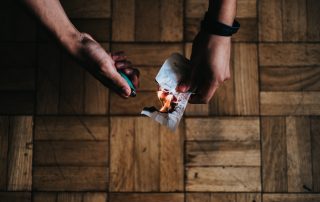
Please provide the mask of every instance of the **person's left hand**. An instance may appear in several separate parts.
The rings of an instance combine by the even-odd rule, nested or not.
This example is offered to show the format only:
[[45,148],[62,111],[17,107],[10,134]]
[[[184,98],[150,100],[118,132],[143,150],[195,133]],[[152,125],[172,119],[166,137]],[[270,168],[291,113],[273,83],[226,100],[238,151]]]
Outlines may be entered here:
[[195,104],[201,104],[208,103],[211,99],[216,91],[224,82],[230,78],[230,70],[229,66],[230,62],[231,46],[231,37],[220,36],[216,35],[210,35],[201,31],[200,31],[196,37],[193,42],[192,53],[190,61],[191,65],[191,68],[187,77],[183,78],[177,88],[177,91],[182,92],[192,91],[195,90],[194,94],[190,98],[189,102]]

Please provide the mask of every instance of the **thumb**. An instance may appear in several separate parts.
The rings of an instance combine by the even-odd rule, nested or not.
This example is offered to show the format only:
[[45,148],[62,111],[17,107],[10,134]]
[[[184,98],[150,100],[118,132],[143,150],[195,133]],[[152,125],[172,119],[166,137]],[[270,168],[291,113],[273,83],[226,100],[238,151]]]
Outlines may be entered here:
[[131,93],[131,89],[125,79],[121,77],[121,75],[116,71],[115,71],[112,76],[111,80],[114,85],[114,88],[117,93],[122,96],[127,98],[128,97],[129,97]]

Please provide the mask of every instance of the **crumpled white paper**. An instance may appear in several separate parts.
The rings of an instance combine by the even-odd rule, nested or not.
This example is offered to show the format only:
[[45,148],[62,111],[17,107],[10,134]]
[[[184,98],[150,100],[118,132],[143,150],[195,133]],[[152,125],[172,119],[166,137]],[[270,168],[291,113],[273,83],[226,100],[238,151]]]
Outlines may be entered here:
[[177,104],[171,112],[166,113],[160,112],[154,107],[146,107],[142,110],[141,114],[148,116],[163,125],[165,125],[171,129],[171,130],[175,130],[178,126],[190,98],[191,92],[184,93],[180,93],[175,90],[177,86],[182,77],[186,74],[189,68],[189,61],[183,56],[178,53],[173,53],[164,63],[161,68],[156,77],[156,82],[160,85],[160,90],[164,90],[170,94],[174,95],[177,99]]

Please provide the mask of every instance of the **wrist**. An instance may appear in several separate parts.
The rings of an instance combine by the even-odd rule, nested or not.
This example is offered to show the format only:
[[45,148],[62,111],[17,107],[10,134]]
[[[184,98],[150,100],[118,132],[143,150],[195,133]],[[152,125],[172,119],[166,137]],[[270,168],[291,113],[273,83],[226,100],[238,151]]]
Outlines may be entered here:
[[70,54],[75,56],[79,54],[78,53],[80,49],[82,44],[83,34],[74,28],[73,29],[67,30],[62,33],[64,34],[58,35],[58,38],[61,43],[67,50]]

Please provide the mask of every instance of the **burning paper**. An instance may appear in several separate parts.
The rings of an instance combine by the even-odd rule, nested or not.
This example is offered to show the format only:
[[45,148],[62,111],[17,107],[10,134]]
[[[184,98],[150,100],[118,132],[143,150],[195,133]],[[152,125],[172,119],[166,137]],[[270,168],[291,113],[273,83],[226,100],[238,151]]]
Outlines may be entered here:
[[145,107],[140,113],[150,117],[156,121],[168,127],[173,130],[176,129],[182,117],[188,102],[191,92],[184,93],[180,93],[176,91],[176,87],[181,79],[187,71],[189,65],[188,60],[178,53],[174,53],[165,61],[156,77],[156,81],[159,85],[159,90],[157,91],[157,95],[162,105],[161,109],[157,109],[154,107]]

